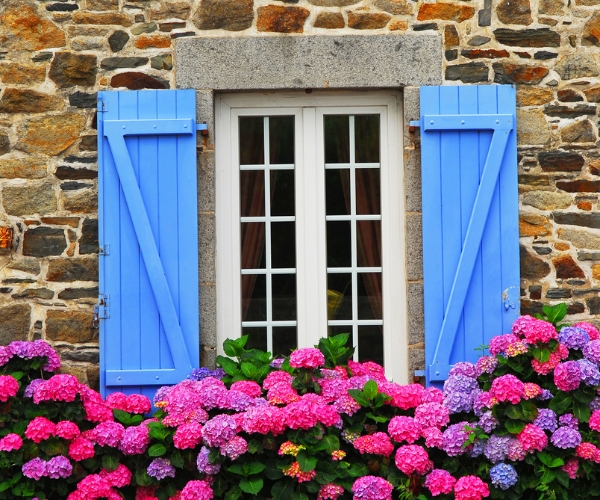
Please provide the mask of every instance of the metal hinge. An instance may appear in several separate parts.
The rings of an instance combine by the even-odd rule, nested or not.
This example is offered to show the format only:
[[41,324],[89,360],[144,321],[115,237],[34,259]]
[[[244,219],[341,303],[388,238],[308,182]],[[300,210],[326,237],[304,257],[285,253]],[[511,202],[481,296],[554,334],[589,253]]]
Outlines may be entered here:
[[92,323],[92,327],[97,328],[99,325],[99,319],[107,319],[110,317],[109,310],[109,295],[98,295],[98,303],[94,307],[94,313]]
[[101,246],[100,245],[98,255],[102,256],[106,256],[110,254],[110,245],[108,244],[106,244]]
[[99,99],[98,100],[97,111],[100,112],[107,112],[108,110],[108,104],[106,101]]

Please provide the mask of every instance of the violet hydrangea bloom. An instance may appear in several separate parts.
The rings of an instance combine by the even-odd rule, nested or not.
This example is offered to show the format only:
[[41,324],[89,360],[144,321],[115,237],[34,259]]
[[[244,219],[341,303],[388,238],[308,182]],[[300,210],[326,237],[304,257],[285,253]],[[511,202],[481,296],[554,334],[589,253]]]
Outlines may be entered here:
[[46,463],[46,475],[51,478],[56,479],[69,477],[73,473],[73,468],[71,462],[64,456],[60,455],[52,458]]
[[22,471],[24,476],[28,477],[37,481],[46,475],[46,463],[42,458],[36,457],[22,465]]
[[553,445],[559,448],[565,449],[570,448],[576,448],[582,441],[581,435],[577,430],[570,427],[560,427],[551,435],[551,441]]
[[591,340],[583,349],[583,354],[585,358],[594,363],[600,364],[600,340]]
[[466,452],[462,445],[467,442],[469,435],[465,428],[470,423],[466,422],[461,422],[449,426],[443,433],[443,450],[450,456],[457,456]]
[[563,327],[560,331],[558,335],[558,339],[560,343],[564,344],[567,348],[572,349],[578,350],[583,348],[589,343],[590,339],[588,333],[584,329],[576,327]]
[[600,382],[600,372],[596,364],[586,359],[581,359],[577,361],[581,372],[581,377],[584,384],[592,386],[597,386]]
[[592,411],[600,409],[600,397],[596,396],[588,405],[590,409]]
[[538,410],[538,414],[533,423],[535,425],[540,428],[548,431],[553,432],[558,428],[557,417],[556,413],[550,409],[542,408]]
[[148,475],[158,480],[161,480],[167,477],[171,477],[174,478],[176,473],[175,468],[171,463],[169,459],[161,458],[155,458],[150,464],[147,469]]
[[492,484],[496,487],[505,490],[512,486],[516,484],[518,480],[518,475],[516,471],[512,465],[503,463],[499,463],[490,469],[490,476]]
[[468,393],[479,388],[478,384],[476,379],[460,374],[458,374],[447,377],[449,378],[444,382],[444,393],[445,395],[452,392],[459,392]]
[[199,472],[208,474],[212,475],[216,474],[220,471],[221,465],[219,464],[210,464],[209,460],[209,456],[210,450],[206,447],[202,447],[198,455],[196,463]]
[[477,378],[481,373],[480,368],[476,365],[472,363],[468,362],[458,362],[451,368],[449,372],[449,376],[458,375],[463,375],[470,378]]
[[563,415],[559,417],[559,426],[569,427],[574,429],[578,429],[579,425],[579,421],[572,413],[568,413]]
[[484,451],[484,455],[493,463],[497,463],[502,461],[506,459],[508,454],[508,446],[510,437],[506,436],[502,436],[492,435],[486,444]]
[[458,391],[453,391],[451,392],[447,392],[444,400],[444,404],[448,409],[452,413],[469,412],[472,408],[472,404],[473,400],[472,395],[466,392]]
[[499,422],[493,415],[489,410],[482,414],[479,420],[478,425],[484,432],[489,433],[493,431],[497,426]]
[[393,488],[392,484],[383,478],[374,476],[364,476],[357,479],[352,486],[352,491],[354,494],[353,500],[391,500],[392,496],[391,495]]

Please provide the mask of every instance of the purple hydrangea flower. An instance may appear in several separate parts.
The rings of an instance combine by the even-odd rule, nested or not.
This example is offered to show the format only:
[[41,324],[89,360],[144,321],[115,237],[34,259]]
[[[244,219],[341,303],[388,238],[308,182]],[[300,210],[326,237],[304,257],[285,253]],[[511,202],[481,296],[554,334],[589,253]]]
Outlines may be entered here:
[[73,473],[73,468],[71,463],[67,457],[60,455],[62,456],[56,456],[50,459],[46,464],[46,472],[47,476],[54,479],[65,478],[69,477]]
[[210,450],[206,447],[202,447],[198,455],[197,460],[197,467],[199,472],[208,474],[212,475],[216,474],[220,471],[221,465],[219,464],[210,464],[209,460],[209,456]]
[[278,369],[282,366],[285,360],[285,358],[274,358],[270,364],[271,367]]
[[490,469],[490,476],[492,484],[496,487],[505,490],[512,486],[516,484],[518,480],[518,475],[516,471],[512,465],[507,464],[503,463],[499,463]]
[[471,378],[461,374],[457,374],[449,377],[444,383],[444,394],[452,392],[458,392],[469,393],[474,390],[479,388],[478,384],[476,379]]
[[600,409],[600,397],[596,396],[588,405],[590,409],[592,411]]
[[238,412],[246,410],[252,403],[254,398],[251,397],[245,393],[235,390],[231,390],[227,393],[226,402],[226,407],[230,409],[234,410]]
[[576,448],[582,441],[581,435],[577,430],[570,427],[560,427],[551,435],[551,441],[553,445],[559,448],[565,449],[570,448]]
[[583,354],[585,358],[594,363],[600,364],[600,340],[591,340],[583,349]]
[[213,446],[217,447],[222,446],[235,436],[237,432],[237,425],[234,419],[231,415],[221,414],[214,417],[205,424],[202,430],[204,440],[208,446]]
[[584,329],[576,327],[563,327],[560,331],[558,335],[558,340],[568,348],[571,349],[582,349],[588,344],[590,340],[589,335]]
[[579,421],[573,414],[569,413],[561,416],[560,416],[558,421],[560,426],[569,427],[574,429],[578,429],[579,425]]
[[481,439],[477,439],[473,444],[471,449],[469,453],[470,457],[477,457],[481,455],[482,455],[486,445],[486,441]]
[[538,414],[536,418],[533,422],[533,424],[542,429],[552,432],[556,430],[558,426],[556,413],[552,410],[542,408],[538,410]]
[[32,398],[34,394],[36,389],[40,384],[44,382],[44,380],[42,379],[35,379],[31,381],[31,382],[26,388],[24,392],[24,396],[27,397]]
[[236,460],[240,456],[246,452],[248,448],[247,442],[242,436],[236,436],[230,440],[230,441],[220,448],[221,454],[227,456],[233,460]]
[[464,392],[456,391],[457,392],[452,392],[447,392],[444,401],[444,405],[449,409],[450,413],[454,413],[467,412],[471,411],[472,407],[472,395]]
[[200,367],[202,368],[194,368],[189,376],[190,379],[198,381],[208,377],[212,376],[212,370],[208,368],[204,367]]
[[524,460],[528,452],[524,450],[522,445],[520,441],[516,438],[510,438],[508,445],[508,453],[507,458],[512,461],[519,461]]
[[600,382],[600,372],[596,364],[586,359],[581,359],[577,361],[581,370],[582,380],[586,385],[597,386]]
[[536,398],[540,400],[542,401],[552,399],[554,396],[550,390],[546,389],[542,389],[542,393]]
[[485,456],[493,463],[497,463],[502,461],[506,459],[508,454],[508,445],[511,437],[506,436],[502,436],[492,435],[486,444],[484,451]]
[[497,419],[493,415],[489,410],[482,414],[479,420],[478,425],[484,432],[489,433],[493,431],[497,427],[498,423]]
[[161,480],[167,477],[171,477],[174,478],[176,473],[175,468],[171,463],[169,459],[159,458],[155,458],[150,464],[147,469],[148,475],[158,480]]
[[468,362],[458,362],[451,368],[449,372],[449,376],[459,375],[463,375],[470,378],[477,378],[481,373],[480,369],[472,363]]
[[481,374],[486,373],[491,374],[496,368],[498,364],[497,358],[493,356],[484,356],[479,358],[476,365],[479,370]]
[[470,424],[467,422],[461,422],[449,426],[443,433],[443,450],[450,456],[455,456],[463,454],[467,450],[463,449],[463,444],[467,442],[469,435],[464,428]]
[[36,457],[22,465],[22,471],[24,476],[28,477],[37,481],[38,480],[45,476],[47,472],[46,467],[46,463],[42,458]]

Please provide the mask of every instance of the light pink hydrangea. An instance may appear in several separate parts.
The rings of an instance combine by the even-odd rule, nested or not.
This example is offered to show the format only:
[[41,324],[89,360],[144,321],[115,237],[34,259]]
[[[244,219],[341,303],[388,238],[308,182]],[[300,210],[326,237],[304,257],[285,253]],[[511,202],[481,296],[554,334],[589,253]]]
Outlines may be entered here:
[[430,448],[432,447],[441,448],[443,447],[443,434],[441,430],[437,428],[433,427],[430,427],[422,429],[422,436],[425,440],[425,445]]
[[596,327],[589,323],[585,322],[580,322],[572,326],[577,327],[583,329],[587,332],[591,341],[600,339],[600,333]]
[[291,352],[289,359],[290,366],[293,368],[300,368],[313,369],[321,367],[325,364],[325,360],[324,356],[318,348],[301,348]]
[[213,497],[213,491],[210,485],[207,481],[193,480],[188,482],[181,492],[181,500],[211,500]]
[[101,446],[117,447],[119,444],[124,434],[125,430],[124,426],[117,422],[108,421],[99,423],[92,431],[91,438],[94,442]]
[[525,315],[520,317],[513,323],[512,328],[513,333],[522,337],[525,338],[526,342],[533,344],[540,342],[546,344],[552,339],[557,339],[558,337],[556,330],[552,324],[546,321],[534,318],[528,315]]
[[416,445],[406,445],[399,448],[398,449],[395,456],[395,463],[399,470],[408,475],[412,474],[414,472],[423,475],[432,469],[433,463],[429,458],[427,451],[423,447]]
[[67,374],[57,374],[36,386],[33,397],[34,403],[38,404],[44,401],[60,401],[73,402],[80,392],[82,384],[73,375]]
[[422,385],[416,384],[400,385],[392,382],[380,383],[379,388],[380,392],[385,394],[392,399],[388,402],[391,406],[406,410],[417,407],[421,402],[423,394],[425,390]]
[[524,383],[515,376],[510,374],[506,374],[494,379],[491,385],[490,391],[490,396],[501,402],[509,401],[513,404],[517,404],[525,395]]
[[456,479],[447,471],[443,469],[433,469],[426,477],[424,484],[425,487],[428,488],[433,496],[437,496],[441,494],[449,494],[451,493],[456,482]]
[[449,423],[450,420],[449,409],[440,403],[430,403],[425,403],[418,406],[415,410],[414,420],[423,427],[436,427],[440,429]]
[[147,426],[143,423],[137,426],[133,426],[126,428],[119,443],[119,449],[126,455],[132,455],[141,454],[145,452],[150,442],[149,431]]
[[413,443],[421,437],[422,426],[414,418],[406,416],[394,416],[390,421],[388,425],[388,432],[393,440],[399,443],[404,442]]
[[242,380],[234,382],[231,386],[230,390],[240,391],[253,398],[260,397],[262,394],[262,389],[259,384],[253,381]]
[[561,468],[562,471],[566,472],[571,479],[575,479],[577,478],[577,474],[579,467],[579,461],[575,458],[570,458]]

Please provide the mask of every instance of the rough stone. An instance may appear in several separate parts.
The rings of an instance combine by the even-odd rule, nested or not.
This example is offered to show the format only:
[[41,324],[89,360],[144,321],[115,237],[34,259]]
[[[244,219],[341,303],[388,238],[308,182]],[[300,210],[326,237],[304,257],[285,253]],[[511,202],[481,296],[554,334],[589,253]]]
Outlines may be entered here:
[[57,155],[73,144],[77,139],[85,126],[86,121],[85,116],[78,114],[64,114],[31,119],[19,128],[19,133],[20,139],[16,148],[31,153],[39,153],[49,155]]
[[570,118],[572,119],[581,116],[592,115],[592,116],[596,114],[596,108],[594,105],[578,104],[573,107],[569,106],[561,105],[548,105],[544,107],[544,112],[547,116],[565,118]]
[[547,122],[543,113],[538,109],[523,109],[517,108],[517,136],[520,144],[537,145],[546,145],[550,143],[551,135]]
[[539,255],[547,255],[552,253],[552,249],[549,247],[532,246],[532,249]]
[[51,341],[56,341],[67,342],[73,344],[85,343],[98,341],[98,329],[92,327],[93,313],[90,311],[56,310],[47,310],[46,323],[46,338]]
[[100,65],[102,69],[112,70],[120,68],[133,68],[141,66],[147,64],[149,59],[146,57],[110,57],[102,60]]
[[479,46],[483,45],[487,43],[491,40],[491,38],[485,36],[477,35],[475,36],[470,38],[468,42],[467,42],[469,46]]
[[528,252],[525,247],[521,246],[520,249],[520,260],[521,278],[534,280],[543,278],[549,274],[551,270],[549,264]]
[[257,22],[256,26],[258,31],[263,32],[294,33],[302,33],[304,28],[304,22],[311,12],[301,7],[287,7],[272,5],[258,8],[257,17]]
[[539,87],[521,86],[517,88],[517,107],[530,106],[534,106],[546,104],[550,102],[554,99],[554,94],[552,90],[544,87]]
[[551,260],[556,270],[556,276],[558,279],[581,278],[585,278],[585,274],[583,270],[579,267],[570,255],[563,255],[555,257]]
[[408,15],[412,13],[412,7],[408,1],[404,0],[373,0],[373,6],[388,13],[396,15]]
[[60,188],[64,191],[70,191],[88,188],[93,187],[93,184],[77,182],[73,181],[69,181],[67,182],[61,183]]
[[7,85],[28,85],[39,84],[44,82],[46,75],[46,68],[42,65],[25,65],[16,63],[18,64],[4,64],[0,66],[0,80]]
[[458,49],[450,49],[444,51],[444,56],[446,60],[451,61],[456,60],[458,57]]
[[118,10],[119,3],[118,0],[86,0],[86,10],[97,11],[101,11]]
[[131,28],[131,33],[134,35],[139,35],[143,33],[151,33],[157,31],[158,27],[156,23],[154,22],[148,22],[150,23],[145,23],[139,24]]
[[44,160],[28,157],[29,158],[24,158],[0,160],[0,178],[6,178],[11,179],[20,178],[39,179],[45,177],[47,174],[47,168]]
[[561,129],[560,133],[562,141],[566,143],[578,143],[595,142],[597,139],[594,128],[591,121],[586,119],[587,120],[581,120],[567,125]]
[[573,172],[580,171],[586,160],[580,154],[558,151],[549,151],[547,152],[542,152],[538,154],[538,160],[542,169],[546,172],[559,172],[563,171],[568,172]]
[[492,18],[492,0],[484,0],[483,8],[480,9],[478,13],[478,25],[482,27],[490,26]]
[[54,294],[52,290],[45,288],[28,288],[19,293],[12,294],[11,297],[13,299],[27,299],[36,298],[48,300],[53,298]]
[[173,70],[173,60],[171,54],[165,54],[157,56],[151,58],[151,67],[155,69],[162,70],[160,69],[169,70]]
[[446,80],[460,80],[465,83],[488,82],[488,68],[486,64],[481,62],[475,62],[473,63],[460,64],[449,66],[447,66],[445,76]]
[[11,269],[24,272],[35,275],[39,274],[41,269],[40,264],[38,260],[34,258],[21,258],[23,259],[13,260],[7,265],[7,269]]
[[6,345],[15,340],[27,340],[31,325],[31,307],[27,304],[13,304],[4,307],[0,307],[0,345]]
[[79,239],[79,254],[97,254],[99,249],[98,236],[98,219],[85,218],[82,225],[81,236]]
[[393,20],[389,23],[388,28],[391,31],[406,31],[408,28],[408,22],[404,20],[398,19],[391,19]]
[[23,246],[23,255],[27,256],[38,257],[57,256],[62,254],[67,247],[64,230],[62,229],[55,229],[47,227],[40,227],[27,230],[24,235]]
[[553,214],[555,223],[563,225],[573,225],[593,228],[597,229],[600,228],[600,214],[596,213],[587,213],[565,212],[556,212]]
[[46,281],[61,282],[88,281],[97,281],[98,277],[98,259],[95,257],[83,257],[81,258],[53,259],[49,261],[46,277]]
[[600,253],[594,252],[590,252],[580,251],[577,256],[578,260],[583,261],[596,261],[600,260]]
[[438,24],[436,23],[424,23],[420,24],[414,24],[412,27],[413,31],[425,31],[430,30],[437,31],[438,29]]
[[560,36],[557,32],[553,31],[548,28],[517,30],[503,28],[498,28],[493,33],[499,43],[510,46],[527,47],[560,47]]
[[543,175],[543,176],[523,174],[518,176],[518,183],[521,185],[525,185],[529,187],[547,187],[550,185],[548,176]]
[[600,46],[600,11],[595,11],[591,17],[587,22],[584,27],[582,35],[582,45],[587,46]]
[[534,59],[539,60],[547,60],[554,59],[558,57],[558,53],[554,52],[546,51],[539,51],[534,54]]
[[79,146],[80,151],[97,151],[97,136],[93,135],[82,136],[81,138]]
[[570,249],[570,245],[566,243],[562,242],[556,242],[554,246],[555,249],[559,251],[566,251]]
[[541,14],[556,16],[560,16],[564,14],[565,4],[564,0],[540,0],[538,7],[538,13]]
[[[7,133],[0,131],[0,156],[4,155],[10,152],[11,148],[10,139]],[[0,176],[1,178],[1,174],[0,172]],[[0,164],[1,166],[1,161]]]
[[[93,364],[99,364],[99,353],[98,349],[67,348],[66,346],[60,346],[59,351],[60,359],[66,361],[83,362]],[[89,382],[86,382],[86,385],[93,387]],[[88,375],[88,381],[89,379],[89,373]]]
[[78,168],[66,166],[59,166],[56,171],[55,174],[56,177],[62,180],[70,179],[74,180],[89,179],[93,179],[97,178],[98,174],[97,170],[93,170],[82,168]]
[[65,225],[76,228],[79,224],[79,217],[42,217],[41,219],[42,223],[52,225]]
[[497,58],[502,58],[510,56],[509,52],[505,50],[493,49],[471,49],[469,50],[462,50],[461,55],[466,58],[471,59],[490,58],[488,59]]
[[577,249],[583,249],[600,250],[600,237],[593,234],[588,230],[575,229],[571,228],[558,228],[558,238],[571,242]]
[[150,89],[167,89],[169,85],[160,79],[144,73],[138,72],[126,72],[124,73],[120,73],[112,77],[110,83],[113,88],[125,87],[131,90]]
[[69,104],[72,106],[83,109],[88,108],[97,108],[97,93],[86,93],[77,91],[70,95],[69,96]]
[[598,87],[593,87],[586,89],[583,90],[587,100],[590,102],[592,102],[596,103],[600,102],[600,86],[596,86]]
[[552,227],[547,218],[542,216],[531,214],[521,214],[519,218],[519,230],[520,236],[546,236],[551,234]]
[[0,16],[0,41],[4,49],[38,51],[43,49],[64,47],[66,43],[65,33],[55,24],[39,15],[31,3],[21,2],[17,2],[6,7]]
[[473,17],[475,10],[472,6],[450,3],[423,3],[420,8],[416,19],[420,21],[431,20],[438,20],[453,21],[459,23],[464,21]]
[[317,6],[330,7],[343,7],[353,5],[358,3],[362,0],[308,0],[310,4]]
[[93,164],[97,162],[97,157],[93,156],[82,156],[70,155],[66,157],[65,156],[64,161],[68,163],[78,163]]
[[494,82],[502,84],[538,84],[548,74],[549,70],[545,67],[533,66],[526,66],[516,65],[509,63],[493,63],[494,75]]
[[501,23],[508,24],[530,25],[533,21],[531,14],[531,9],[529,0],[501,0],[496,7],[496,13]]
[[159,24],[159,31],[164,32],[170,32],[174,30],[175,29],[181,29],[186,27],[186,23],[184,22],[165,22]]
[[70,46],[71,50],[78,51],[104,51],[106,42],[104,37],[79,37],[77,38],[72,38],[70,41]]
[[129,40],[129,36],[125,31],[117,30],[108,37],[108,42],[110,47],[113,52],[117,52],[121,51]]
[[[174,18],[183,20],[188,18],[191,11],[191,7],[189,2],[161,2],[160,7],[156,9],[150,9],[150,19],[157,20],[170,19]],[[227,4],[231,8],[230,15],[233,17],[237,16],[241,12],[235,9],[234,3],[247,3],[246,0],[236,0],[236,2],[225,0],[216,0],[220,3]],[[203,5],[206,3],[215,3],[215,0],[204,0],[203,1],[199,9],[210,7]]]
[[64,3],[60,2],[62,3],[47,4],[46,6],[46,10],[50,12],[68,12],[72,11],[80,9],[78,8],[80,7],[76,4],[68,3]]
[[447,25],[444,30],[444,47],[451,47],[458,46],[460,43],[459,35],[455,26],[453,25]]
[[541,297],[542,287],[538,285],[533,285],[529,287],[529,298],[533,300],[537,300],[541,299]]
[[59,291],[58,297],[59,299],[68,300],[80,299],[89,298],[97,298],[99,293],[98,287],[94,287],[90,288],[67,288],[60,292]]
[[345,28],[345,22],[342,13],[338,12],[320,12],[315,20],[313,25],[315,28],[334,29]]
[[388,14],[380,13],[358,12],[348,12],[348,27],[355,29],[380,29],[385,27],[391,18]]
[[600,279],[600,264],[595,264],[591,266],[592,273],[592,277],[597,280]]
[[48,76],[61,88],[66,88],[76,86],[95,86],[97,70],[97,59],[95,55],[83,54],[75,54],[68,52],[59,52],[55,54]]
[[549,289],[546,294],[546,298],[553,299],[553,300],[570,298],[572,295],[572,291],[569,289]]
[[132,25],[132,21],[128,15],[120,13],[110,13],[112,12],[102,13],[76,12],[73,16],[73,22],[78,24],[93,25],[119,25],[125,27],[129,27]]
[[200,30],[221,29],[232,31],[241,31],[251,27],[254,19],[254,9],[253,0],[204,0],[195,14],[192,20],[193,24]]
[[19,216],[38,214],[44,214],[55,211],[57,207],[56,195],[51,183],[46,182],[38,183],[30,182],[25,190],[23,185],[8,185],[3,188],[2,204],[7,214]]
[[554,69],[559,75],[561,79],[566,80],[589,77],[596,77],[600,71],[600,68],[596,59],[592,54],[582,53],[574,53],[563,56],[554,67]]
[[62,201],[63,209],[71,212],[72,213],[93,213],[97,211],[97,193],[95,190],[88,189],[74,192],[63,192]]
[[586,304],[589,310],[590,314],[595,315],[600,314],[600,297],[595,297],[591,298],[585,300]]
[[580,102],[584,100],[583,96],[574,90],[572,89],[560,89],[557,93],[558,100],[562,102]]
[[540,210],[553,210],[561,208],[566,208],[570,206],[572,202],[572,198],[569,194],[549,191],[531,191],[524,194],[522,198],[522,204],[532,206]]
[[147,36],[141,36],[136,39],[135,43],[135,47],[142,50],[150,48],[169,48],[171,44],[171,40],[170,36],[158,34],[157,35]]
[[556,185],[558,189],[568,192],[574,193],[583,192],[600,192],[600,181],[595,181],[580,179],[581,180],[567,181],[557,181]]
[[4,93],[0,102],[0,113],[39,113],[58,110],[62,107],[62,99],[57,96],[46,94],[28,89],[7,88]]

